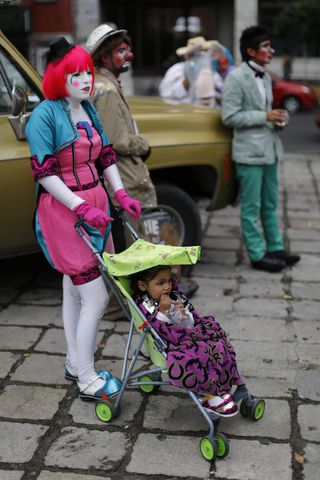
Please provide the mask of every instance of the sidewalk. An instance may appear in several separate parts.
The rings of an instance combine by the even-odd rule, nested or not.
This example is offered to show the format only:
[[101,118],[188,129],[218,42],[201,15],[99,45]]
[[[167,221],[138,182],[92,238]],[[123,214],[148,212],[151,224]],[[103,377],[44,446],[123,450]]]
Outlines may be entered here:
[[[230,335],[237,354],[239,368],[254,396],[266,399],[267,408],[262,421],[254,423],[239,416],[221,421],[219,429],[230,438],[230,456],[211,464],[205,461],[200,454],[199,441],[207,432],[207,425],[187,396],[170,387],[162,388],[155,395],[145,396],[137,390],[131,390],[124,396],[120,416],[109,425],[103,424],[95,417],[94,404],[82,402],[77,398],[76,387],[64,379],[65,341],[60,317],[61,299],[60,276],[47,266],[41,255],[1,262],[0,327],[0,480],[179,480],[215,479],[224,480],[318,480],[320,467],[320,155],[287,155],[281,170],[281,220],[287,246],[303,255],[300,264],[277,275],[252,270],[241,240],[239,224],[239,206],[212,214],[205,211],[205,202],[200,202],[205,236],[202,259],[192,272],[200,287],[192,301],[203,314],[213,313]],[[97,366],[108,368],[119,375],[127,325],[124,321],[113,323],[105,321],[101,326]]]

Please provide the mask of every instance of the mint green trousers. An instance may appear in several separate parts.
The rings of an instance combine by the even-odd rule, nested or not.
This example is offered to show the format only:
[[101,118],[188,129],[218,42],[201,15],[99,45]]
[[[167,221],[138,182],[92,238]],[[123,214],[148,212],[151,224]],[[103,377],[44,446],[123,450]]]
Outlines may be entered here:
[[[252,165],[236,163],[236,172],[240,185],[241,217],[241,226],[244,239],[248,254],[251,261],[258,261],[263,258],[266,252],[271,252],[285,249],[279,228],[278,217],[278,178],[277,173],[278,161],[270,165]],[[259,224],[259,220],[261,221],[262,231]]]

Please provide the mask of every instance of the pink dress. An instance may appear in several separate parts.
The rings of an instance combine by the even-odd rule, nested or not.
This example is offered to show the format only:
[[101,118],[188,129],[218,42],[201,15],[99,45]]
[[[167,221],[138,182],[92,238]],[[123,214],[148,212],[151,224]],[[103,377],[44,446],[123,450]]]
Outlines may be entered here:
[[[89,248],[75,230],[73,225],[80,219],[76,214],[57,200],[50,194],[42,191],[39,196],[37,211],[37,216],[43,240],[42,245],[45,254],[52,265],[59,271],[72,277],[75,284],[85,283],[99,276],[98,261]],[[86,128],[78,126],[80,137],[76,142],[57,153],[59,176],[68,187],[91,205],[108,213],[108,197],[99,180],[95,162],[100,156],[102,144],[100,136],[92,126],[92,137],[88,135]],[[104,249],[109,252],[114,252],[113,240],[110,232]],[[105,236],[106,227],[98,229]]]

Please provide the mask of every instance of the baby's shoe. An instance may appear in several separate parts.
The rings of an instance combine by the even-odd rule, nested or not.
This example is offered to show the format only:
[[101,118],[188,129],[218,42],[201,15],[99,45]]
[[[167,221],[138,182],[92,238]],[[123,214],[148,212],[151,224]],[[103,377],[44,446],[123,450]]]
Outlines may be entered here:
[[232,417],[238,413],[238,407],[234,401],[232,395],[228,393],[222,396],[223,397],[213,396],[210,398],[205,400],[202,404],[205,410],[209,413],[214,413],[219,416],[224,417]]
[[95,379],[92,383],[88,384],[83,384],[77,383],[80,390],[80,394],[79,395],[82,400],[105,400],[109,397],[115,396],[119,391],[121,389],[122,383],[120,380],[114,377],[107,371],[102,371],[107,373],[104,375],[110,379],[105,380],[99,376],[99,378]]

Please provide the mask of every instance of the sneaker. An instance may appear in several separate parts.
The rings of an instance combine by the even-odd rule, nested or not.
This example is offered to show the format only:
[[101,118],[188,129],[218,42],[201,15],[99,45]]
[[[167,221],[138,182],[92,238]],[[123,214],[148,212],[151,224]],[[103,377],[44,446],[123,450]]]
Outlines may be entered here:
[[66,367],[65,370],[65,379],[70,381],[77,382],[78,380],[78,376],[76,375],[72,372]]
[[118,378],[114,377],[107,371],[102,371],[104,376],[108,378],[108,380],[105,380],[103,385],[101,387],[101,382],[105,379],[100,375],[95,381],[88,385],[84,388],[80,388],[84,386],[79,384],[80,392],[80,399],[85,400],[106,400],[116,395],[120,390],[122,386],[122,382]]
[[112,396],[118,393],[121,389],[123,382],[118,378],[112,375],[109,371],[105,370],[99,370],[101,371],[97,371],[97,375],[108,383],[108,387],[111,393],[110,392],[108,396]]
[[[65,379],[71,381],[77,382],[78,381],[78,377],[76,374],[66,367],[65,370]],[[107,381],[112,377],[111,373],[106,370],[100,370],[102,371],[98,371],[97,374],[98,376],[106,381]]]
[[[238,413],[238,406],[234,403],[233,398],[231,394],[226,394],[220,398],[220,403],[218,400],[219,397],[214,397],[210,399],[203,402],[203,408],[209,413],[213,413],[219,416],[224,417],[232,417]],[[213,398],[216,403],[217,404],[213,404]]]
[[97,370],[97,375],[101,378],[107,382],[108,381],[112,378],[116,378],[114,377],[113,377],[111,373],[107,370],[99,370],[98,372]]

